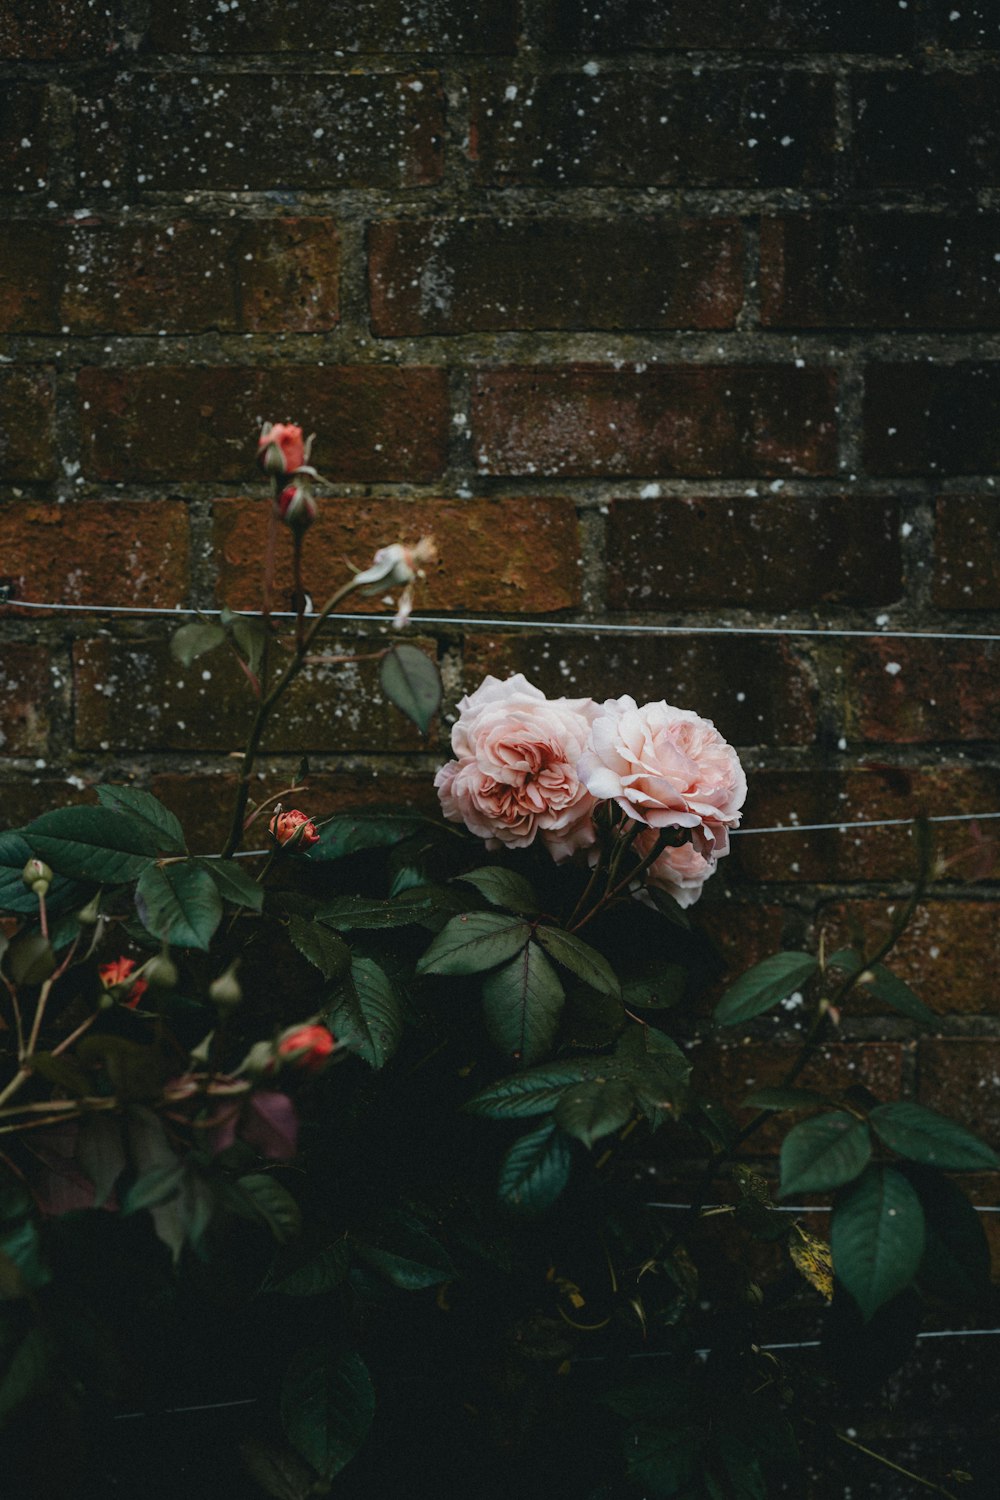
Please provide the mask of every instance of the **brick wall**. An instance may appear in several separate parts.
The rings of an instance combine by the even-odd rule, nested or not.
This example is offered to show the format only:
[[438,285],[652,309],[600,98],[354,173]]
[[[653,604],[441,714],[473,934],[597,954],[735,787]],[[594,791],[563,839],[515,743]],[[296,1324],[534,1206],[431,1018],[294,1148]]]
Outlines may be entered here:
[[[266,503],[249,458],[259,420],[294,418],[320,434],[315,457],[333,493],[309,541],[308,580],[317,595],[382,541],[433,528],[443,556],[421,604],[438,612],[639,623],[989,631],[1000,630],[996,480],[1000,450],[1000,10],[984,0],[378,0],[208,0],[0,0],[0,402],[0,575],[16,598],[98,604],[254,606]],[[455,624],[425,634],[440,653],[451,703],[485,671],[523,670],[547,690],[666,697],[711,716],[743,752],[751,775],[748,826],[1000,808],[994,645],[857,638],[555,634]],[[247,712],[236,675],[217,657],[184,673],[168,658],[166,622],[7,611],[0,620],[0,823],[10,826],[104,778],[138,778],[219,840],[226,778]],[[860,1017],[822,1065],[957,1111],[997,1139],[998,1001],[995,889],[957,857],[905,943],[900,962],[941,1019],[933,1037],[874,1013]],[[702,910],[734,965],[859,917],[880,921],[914,867],[909,834],[890,828],[742,839]],[[445,722],[424,742],[381,702],[363,666],[348,678],[346,711],[319,673],[301,686],[270,746],[276,771],[308,749],[316,769],[316,811],[377,797],[432,799],[428,775],[444,756]],[[706,1062],[738,1100],[748,1079],[770,1079],[792,1039],[766,1022],[759,1039]],[[962,856],[969,830],[950,824],[939,837],[943,857]]]

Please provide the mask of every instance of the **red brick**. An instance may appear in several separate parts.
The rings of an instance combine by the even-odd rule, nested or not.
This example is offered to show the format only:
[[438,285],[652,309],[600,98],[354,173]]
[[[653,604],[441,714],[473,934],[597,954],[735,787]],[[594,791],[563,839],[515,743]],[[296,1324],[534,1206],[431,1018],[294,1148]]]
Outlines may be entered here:
[[[826,768],[751,772],[743,824],[746,829],[790,826],[788,834],[735,835],[728,867],[742,870],[752,882],[908,881],[915,876],[918,862],[910,825],[810,832],[794,831],[795,825],[882,820],[993,811],[1000,803],[1000,773],[994,768],[945,763],[913,770],[879,766],[841,770]],[[975,844],[969,823],[957,822],[933,826],[935,856],[952,862],[947,873],[959,879],[975,878]],[[991,837],[991,824],[985,824],[985,837]]]
[[[197,751],[228,753],[242,749],[250,727],[255,702],[233,655],[225,647],[198,659],[186,670],[170,657],[166,640],[158,639],[118,641],[102,638],[78,641],[73,648],[77,748],[118,752]],[[330,755],[356,751],[419,751],[434,747],[437,736],[433,729],[429,741],[379,694],[376,661],[337,667],[313,666],[305,669],[288,693],[265,738],[264,750],[273,753],[321,752]],[[334,654],[379,650],[379,643],[323,638],[323,651]],[[415,636],[413,642],[434,652],[433,644]]]
[[52,688],[49,648],[18,642],[5,641],[0,644],[0,753],[10,756],[38,755],[47,749],[50,726],[48,707]]
[[182,501],[164,500],[147,502],[87,501],[66,505],[9,502],[0,505],[0,571],[4,582],[12,584],[12,598],[73,604],[169,607],[187,600],[189,582],[189,546],[186,507]]
[[774,327],[957,328],[1000,327],[1000,286],[995,259],[1000,247],[1000,215],[993,213],[936,214],[875,212],[767,217],[760,228],[762,323]]
[[[694,1065],[694,1082],[703,1094],[733,1112],[739,1124],[748,1124],[755,1111],[741,1107],[746,1096],[751,1090],[779,1086],[800,1052],[798,1046],[790,1044],[749,1043],[742,1041],[732,1045],[707,1044],[693,1048],[690,1055]],[[862,1044],[831,1043],[820,1047],[796,1081],[796,1086],[834,1092],[860,1085],[885,1102],[898,1098],[901,1092],[903,1047],[896,1044],[866,1042]],[[792,1122],[788,1115],[778,1115],[763,1125],[745,1145],[744,1154],[776,1153]],[[781,1019],[787,1022],[787,1014],[781,1011]]]
[[689,638],[670,636],[546,636],[523,633],[505,636],[471,633],[466,640],[464,681],[468,692],[488,673],[501,678],[519,671],[548,695],[587,696],[599,701],[629,693],[640,702],[664,699],[710,718],[729,741],[741,745],[765,744],[806,745],[815,738],[815,695],[807,669],[782,642],[731,638]]
[[508,53],[514,50],[518,21],[516,0],[478,0],[474,7],[462,0],[440,0],[415,6],[408,0],[380,0],[359,4],[354,0],[284,0],[280,26],[262,28],[260,11],[251,5],[207,8],[202,0],[153,0],[148,39],[155,50],[166,53],[299,54],[332,51],[338,54],[356,52],[418,53],[441,50],[450,53]]
[[611,502],[608,541],[608,598],[611,609],[656,610],[723,605],[780,609],[836,603],[883,604],[899,599],[902,591],[898,501],[859,497],[797,497],[771,495],[761,498],[733,497],[622,499]]
[[7,191],[35,193],[47,186],[50,163],[51,137],[50,101],[47,87],[41,83],[5,81],[0,93],[0,163]]
[[107,0],[3,0],[0,16],[0,55],[6,59],[45,60],[94,56],[109,50],[114,34],[113,8]]
[[[528,613],[574,608],[580,601],[580,571],[576,513],[572,501],[554,498],[449,500],[331,500],[322,501],[320,519],[308,534],[304,555],[305,582],[318,604],[349,576],[345,559],[366,568],[378,547],[430,533],[436,537],[440,556],[417,591],[417,611],[464,610]],[[269,507],[265,500],[221,500],[214,507],[219,599],[234,608],[255,609],[260,607],[262,568]],[[290,538],[281,534],[276,596],[287,601],[293,596]],[[353,596],[342,608],[386,613],[381,594],[375,597]]]
[[[985,902],[932,900],[921,903],[885,964],[918,993],[935,1013],[995,1014],[1000,1006],[1000,926],[998,905]],[[819,924],[828,953],[844,946],[857,946],[855,932],[863,934],[862,951],[872,951],[888,934],[901,903],[883,900],[836,903],[823,908]],[[874,998],[864,1006],[870,1012],[892,1014]],[[850,1000],[850,1008],[857,1009],[857,1000]]]
[[1000,608],[1000,501],[993,495],[947,495],[936,499],[933,600],[939,607],[956,610]]
[[367,366],[296,366],[259,369],[221,368],[84,369],[78,377],[78,399],[85,472],[101,480],[201,479],[216,482],[245,481],[253,471],[257,433],[262,420],[294,420],[318,435],[314,457],[322,472],[335,481],[431,481],[442,472],[446,460],[448,399],[446,371],[434,368]]
[[55,415],[54,389],[47,375],[33,369],[8,367],[0,369],[0,468],[5,480],[44,480],[52,478],[56,472],[54,419]]
[[1000,467],[1000,363],[964,362],[950,364],[920,363],[869,364],[866,371],[864,410],[865,464],[871,473],[889,475],[985,474]]
[[1000,166],[1000,75],[989,63],[978,72],[917,71],[856,73],[852,84],[854,119],[854,164],[858,185],[863,188],[912,187],[924,192],[937,186],[953,190],[995,184]]
[[481,473],[573,476],[664,475],[714,476],[834,472],[836,465],[837,394],[835,373],[823,368],[688,365],[616,370],[596,366],[512,367],[480,371],[473,376],[472,419],[477,464]]
[[976,642],[871,640],[851,647],[845,654],[844,680],[848,695],[847,710],[849,736],[897,743],[950,742],[995,738],[1000,723],[997,711],[997,653],[992,643]]
[[740,0],[735,6],[731,0],[598,0],[546,0],[546,42],[550,48],[611,53],[633,49],[672,50],[676,49],[829,51],[886,53],[909,49],[913,36],[913,11],[896,5],[873,5],[870,0]]
[[633,69],[589,75],[579,69],[530,79],[494,75],[473,91],[469,153],[483,181],[495,185],[523,183],[556,187],[580,185],[638,186],[651,185],[750,187],[817,186],[831,181],[835,138],[833,79],[810,74],[692,68],[655,76]]
[[738,221],[720,218],[702,219],[603,216],[599,219],[515,219],[477,218],[385,221],[371,225],[369,276],[374,332],[379,335],[448,334],[481,331],[732,327],[742,302],[742,237]]
[[55,807],[93,802],[93,794],[84,784],[82,778],[74,776],[54,776],[34,771],[29,780],[23,773],[17,774],[5,765],[2,769],[0,805],[0,830],[19,828]]
[[1000,1147],[1000,1039],[978,1038],[924,1039],[918,1046],[918,1101],[954,1119],[981,1137],[995,1148]]
[[689,914],[697,930],[707,935],[717,949],[725,965],[724,975],[697,998],[698,1013],[709,1013],[727,986],[754,965],[785,947],[798,947],[803,945],[805,922],[801,915],[789,908],[771,904],[761,905],[735,904],[721,889],[717,894],[715,885],[722,886],[725,879],[724,865],[715,882],[707,885],[704,896]]
[[59,233],[51,228],[24,221],[8,221],[0,230],[0,331],[7,333],[55,333],[60,327],[59,295],[64,273],[64,254]]
[[77,99],[81,191],[94,195],[108,182],[118,191],[247,191],[331,190],[356,187],[399,189],[425,186],[439,181],[442,169],[443,96],[435,74],[403,75],[373,72],[353,74],[200,74],[197,78],[156,72],[132,73],[102,91],[91,90]]

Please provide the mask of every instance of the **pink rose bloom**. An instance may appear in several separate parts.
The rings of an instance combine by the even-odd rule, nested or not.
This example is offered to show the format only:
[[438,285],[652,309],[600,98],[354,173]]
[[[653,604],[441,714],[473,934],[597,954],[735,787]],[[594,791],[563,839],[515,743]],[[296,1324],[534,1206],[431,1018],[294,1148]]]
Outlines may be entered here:
[[435,780],[445,818],[462,822],[491,848],[528,846],[540,835],[553,858],[559,862],[596,841],[592,813],[595,801],[578,776],[577,765],[587,746],[590,721],[597,707],[588,699],[548,699],[519,673],[504,682],[488,675],[477,690],[459,703],[459,717],[452,731],[452,747],[456,758],[439,771]]
[[592,723],[591,746],[581,759],[578,771],[589,792],[599,800],[615,800],[628,816],[655,829],[676,826],[693,829],[693,848],[707,860],[728,852],[728,829],[738,825],[747,788],[745,775],[736,753],[706,718],[660,701],[639,707],[631,696],[605,702]]
[[[704,883],[715,871],[719,855],[728,851],[714,851],[706,857],[692,843],[677,847],[667,847],[645,872],[643,877],[646,883],[664,890],[683,908],[693,905],[700,897]],[[638,856],[642,857],[650,852],[658,836],[653,829],[641,831],[632,846]]]

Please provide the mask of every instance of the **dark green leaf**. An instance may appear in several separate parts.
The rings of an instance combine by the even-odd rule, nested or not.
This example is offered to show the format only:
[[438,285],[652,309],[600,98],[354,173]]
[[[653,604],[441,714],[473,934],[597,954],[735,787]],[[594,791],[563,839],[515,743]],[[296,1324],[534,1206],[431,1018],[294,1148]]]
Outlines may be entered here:
[[818,969],[818,961],[812,955],[796,952],[781,952],[766,959],[752,968],[726,990],[715,1009],[715,1020],[719,1025],[732,1025],[740,1023],[765,1012],[800,988]]
[[470,912],[451,919],[433,941],[417,964],[417,972],[425,974],[467,974],[480,972],[504,963],[514,957],[528,942],[532,929],[528,923],[518,918],[495,912]]
[[[19,832],[8,831],[0,834],[0,911],[21,914],[35,914],[38,910],[38,900],[34,893],[24,885],[21,875],[25,864],[34,852]],[[56,873],[46,899],[50,914],[64,910],[73,904],[82,905],[86,897],[84,888]]]
[[5,1259],[4,1287],[0,1295],[5,1298],[20,1297],[47,1284],[51,1279],[51,1273],[41,1257],[41,1248],[33,1200],[19,1181],[5,1176],[0,1182],[0,1253]]
[[4,956],[4,967],[15,985],[39,986],[54,973],[56,961],[50,942],[38,929],[19,933],[10,943]]
[[137,788],[103,783],[95,788],[100,805],[125,813],[133,822],[146,826],[151,841],[155,843],[157,852],[180,855],[186,852],[185,838],[179,821],[153,794]]
[[106,885],[121,884],[140,877],[158,851],[148,826],[119,811],[102,807],[85,806],[54,810],[39,817],[23,831],[33,853],[67,877]]
[[290,939],[299,952],[329,980],[341,978],[351,966],[351,951],[347,944],[333,932],[306,917],[292,915],[289,920],[288,931]]
[[902,1102],[881,1105],[871,1111],[871,1123],[882,1141],[893,1151],[909,1160],[947,1170],[962,1171],[978,1171],[996,1169],[1000,1164],[997,1154],[987,1145],[953,1121],[925,1107],[913,1103]]
[[356,956],[351,960],[350,971],[326,1015],[327,1023],[341,1044],[356,1052],[375,1069],[380,1069],[397,1048],[403,1029],[403,1011],[395,986],[381,967],[371,958]]
[[422,1225],[408,1216],[396,1213],[388,1215],[376,1235],[356,1236],[354,1243],[361,1260],[385,1277],[391,1284],[403,1290],[418,1290],[442,1284],[455,1279],[457,1271],[447,1251]]
[[831,1239],[835,1274],[854,1299],[867,1323],[878,1309],[910,1284],[919,1269],[924,1247],[924,1216],[917,1193],[903,1175],[892,1169],[872,1165],[840,1197],[834,1208]]
[[816,1091],[805,1089],[776,1087],[759,1089],[750,1093],[743,1101],[743,1107],[761,1110],[799,1110],[813,1108],[830,1102],[827,1097]]
[[0,1373],[0,1425],[46,1382],[53,1368],[55,1351],[50,1337],[46,1331],[36,1326],[28,1330]]
[[124,1197],[121,1211],[126,1216],[142,1210],[157,1207],[176,1197],[180,1190],[185,1177],[186,1167],[182,1161],[175,1159],[174,1161],[154,1166],[137,1178]]
[[256,676],[259,671],[268,637],[267,628],[262,620],[255,617],[236,614],[224,622],[228,626],[236,643],[244,655],[252,673]]
[[864,986],[874,997],[906,1017],[922,1024],[934,1024],[935,1014],[919,998],[908,985],[883,965],[875,964],[868,972],[873,975],[873,979],[864,981]]
[[691,930],[691,919],[686,909],[682,908],[673,896],[667,892],[655,886],[647,886],[646,891],[660,913],[672,924],[686,930]]
[[[143,1045],[124,1037],[90,1033],[77,1044],[76,1055],[83,1066],[87,1069],[103,1065],[113,1092],[126,1101],[143,1101],[157,1098],[161,1094],[163,1084],[171,1074],[171,1060],[155,1047]],[[176,1072],[176,1059],[172,1068]]]
[[171,655],[185,667],[189,667],[194,660],[225,642],[226,633],[222,626],[209,623],[192,622],[181,626],[172,636],[170,642]]
[[272,1175],[265,1173],[252,1173],[239,1178],[236,1185],[253,1215],[265,1223],[278,1243],[284,1243],[298,1235],[301,1227],[301,1213],[297,1202],[284,1186]]
[[95,1207],[101,1207],[109,1198],[118,1178],[125,1169],[126,1162],[121,1123],[116,1119],[94,1113],[81,1123],[77,1154],[81,1166],[95,1188]]
[[554,1063],[527,1070],[498,1081],[482,1091],[466,1104],[465,1109],[471,1113],[497,1119],[524,1118],[551,1112],[566,1089],[598,1074],[599,1066],[596,1060],[579,1059],[571,1062]]
[[193,862],[197,867],[207,871],[223,899],[235,905],[257,912],[261,911],[263,903],[263,889],[236,860],[199,858]]
[[323,823],[319,829],[319,842],[308,849],[307,857],[318,862],[337,860],[353,853],[372,848],[393,846],[421,829],[432,829],[439,834],[446,831],[441,823],[422,815],[409,813],[390,814],[358,812],[336,816]]
[[510,962],[488,974],[483,983],[484,1016],[488,1033],[495,1046],[517,1060],[530,1064],[540,1060],[550,1051],[557,1031],[564,1002],[563,988],[552,966],[535,942],[528,942]]
[[292,1358],[283,1378],[281,1397],[281,1416],[285,1433],[297,1451],[325,1480],[330,1480],[348,1464],[364,1442],[374,1418],[375,1394],[367,1368],[357,1353],[334,1350],[326,1339],[299,1349]]
[[688,970],[684,965],[666,961],[656,952],[633,956],[629,961],[627,971],[619,970],[623,1003],[629,1008],[652,1009],[668,1009],[679,1003],[684,997],[688,981]]
[[540,1213],[549,1207],[561,1193],[569,1180],[572,1164],[572,1151],[570,1141],[553,1122],[549,1121],[516,1140],[505,1155],[501,1165],[498,1188],[500,1200],[511,1210],[525,1214]]
[[637,1102],[654,1130],[666,1119],[678,1117],[687,1103],[691,1065],[686,1055],[671,1038],[652,1026],[632,1027],[615,1049],[614,1074],[626,1078],[634,1090]]
[[532,886],[524,877],[517,873],[498,866],[486,866],[458,876],[459,881],[473,885],[489,903],[520,914],[532,916],[538,913],[538,901]]
[[636,1103],[634,1091],[623,1079],[610,1078],[602,1080],[594,1079],[577,1085],[563,1092],[555,1107],[554,1115],[557,1125],[569,1135],[580,1140],[589,1148],[597,1140],[617,1130],[630,1119]]
[[419,894],[410,891],[391,900],[349,895],[341,896],[323,904],[315,913],[315,920],[340,931],[363,930],[377,930],[419,924],[435,907],[434,897],[422,888],[416,888]]
[[956,1184],[937,1170],[919,1166],[905,1166],[902,1171],[918,1194],[925,1217],[926,1236],[924,1256],[919,1271],[920,1286],[926,1292],[947,1302],[967,1306],[985,1305],[990,1295],[991,1255],[981,1216]]
[[135,895],[136,908],[145,928],[156,938],[177,947],[190,947],[207,950],[223,915],[222,903],[216,883],[203,866],[191,860],[172,864],[148,866],[139,878]]
[[826,958],[826,967],[839,969],[850,976],[862,970],[863,958],[856,950],[851,949],[842,949],[836,951]]
[[779,1196],[783,1197],[796,1192],[817,1192],[829,1190],[851,1181],[863,1171],[871,1157],[871,1143],[867,1123],[841,1110],[817,1116],[794,1127],[784,1140],[781,1151],[781,1182]]
[[390,701],[415,723],[425,736],[440,706],[442,695],[442,684],[437,664],[424,652],[412,645],[399,644],[392,647],[382,659],[379,673],[382,690]]
[[82,1098],[90,1093],[91,1085],[87,1075],[76,1058],[70,1054],[54,1055],[49,1052],[34,1052],[31,1062],[32,1072],[63,1091],[71,1097]]
[[553,927],[539,926],[536,935],[537,939],[555,961],[568,969],[593,988],[617,998],[621,998],[621,988],[618,980],[603,956],[576,936]]
[[668,1427],[662,1424],[642,1426],[630,1433],[626,1446],[626,1459],[630,1476],[641,1485],[643,1493],[650,1500],[666,1500],[686,1493],[686,1487],[696,1474],[701,1435],[691,1432],[690,1427]]
[[268,1286],[270,1290],[293,1296],[308,1296],[325,1294],[339,1286],[348,1272],[350,1261],[350,1248],[345,1236],[327,1246],[316,1255]]

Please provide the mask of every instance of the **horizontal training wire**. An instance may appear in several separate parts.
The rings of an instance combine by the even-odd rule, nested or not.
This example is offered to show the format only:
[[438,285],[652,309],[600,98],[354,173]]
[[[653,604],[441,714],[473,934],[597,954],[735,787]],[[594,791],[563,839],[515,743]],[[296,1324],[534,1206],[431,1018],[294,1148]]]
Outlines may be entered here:
[[[414,614],[409,618],[414,625],[426,624],[557,631],[575,631],[592,634],[660,634],[834,637],[978,641],[991,642],[1000,640],[1000,635],[985,633],[841,629],[762,627],[727,625],[660,625],[458,616],[450,615]],[[86,605],[5,599],[0,595],[0,604],[12,608],[46,610],[92,614],[123,614],[137,616],[220,616],[224,611],[214,608],[201,609],[178,606],[173,608],[108,605]],[[394,617],[389,614],[338,613],[329,617],[332,622],[356,622],[391,626]],[[297,617],[294,611],[271,611],[272,619],[293,619]]]
[[[781,1213],[830,1213],[833,1208],[829,1205],[785,1205],[769,1204],[772,1210]],[[650,1201],[645,1204],[646,1209],[656,1209],[688,1211],[692,1205],[684,1203]],[[971,1205],[978,1213],[1000,1213],[1000,1206]],[[707,1211],[734,1208],[734,1204],[704,1204],[701,1211]]]

